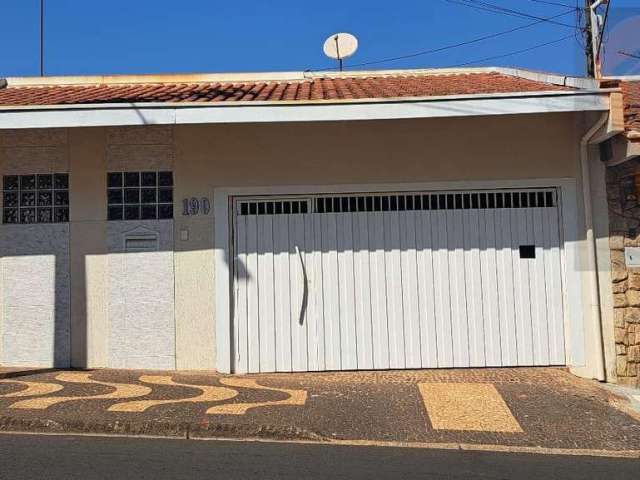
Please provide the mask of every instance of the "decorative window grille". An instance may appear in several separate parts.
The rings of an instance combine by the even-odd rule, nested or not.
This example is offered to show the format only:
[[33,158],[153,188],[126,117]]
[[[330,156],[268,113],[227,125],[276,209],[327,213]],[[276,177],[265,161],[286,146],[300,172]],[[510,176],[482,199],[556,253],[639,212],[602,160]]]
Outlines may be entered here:
[[107,174],[108,221],[134,220],[173,219],[173,173],[169,171],[146,171],[144,172],[111,172]]
[[69,179],[67,173],[12,175],[3,176],[3,224],[63,223],[69,221]]

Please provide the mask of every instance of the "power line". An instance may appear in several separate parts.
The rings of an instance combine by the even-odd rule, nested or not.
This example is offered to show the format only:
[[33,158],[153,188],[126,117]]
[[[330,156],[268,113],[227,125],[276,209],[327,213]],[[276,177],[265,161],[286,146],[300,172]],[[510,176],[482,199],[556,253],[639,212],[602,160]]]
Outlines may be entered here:
[[448,45],[432,49],[426,50],[404,55],[377,60],[370,61],[349,65],[349,67],[358,67],[377,64],[384,63],[431,54],[475,43],[505,35],[531,27],[568,14],[569,12],[563,12],[563,13],[550,17],[541,19],[527,24],[516,27],[510,29],[479,37],[466,41]]
[[537,3],[545,4],[550,5],[559,6],[567,8],[575,9],[576,7],[573,6],[568,4],[557,2],[542,0],[529,0],[529,1]]
[[632,58],[640,60],[640,55],[635,55],[621,50],[617,52],[619,53],[618,54]]
[[[477,0],[446,0],[450,3],[454,3],[463,6],[496,14],[509,16],[519,18],[523,18],[540,20],[545,17],[538,16],[529,13],[511,9],[490,3]],[[551,21],[549,23],[570,28],[575,28],[575,25],[559,22]],[[571,9],[567,13],[575,11],[575,7],[566,7]]]
[[[542,20],[544,17],[534,15],[524,12],[506,8],[501,6],[477,0],[445,0],[450,3],[496,14],[520,18],[524,18]],[[574,29],[576,25],[550,20],[545,20],[552,24]],[[563,13],[575,12],[575,7],[566,7],[571,9]]]
[[585,15],[584,9],[578,6],[581,0],[576,0],[576,27],[575,32],[576,40],[583,50],[585,49],[585,44],[583,35],[586,30],[585,26],[583,26]]
[[571,34],[551,41],[535,45],[534,46],[504,54],[474,60],[449,66],[444,68],[450,68],[463,66],[472,64],[481,63],[486,61],[493,60],[506,57],[511,56],[541,48],[549,45],[556,44],[568,39],[573,38],[574,34]]

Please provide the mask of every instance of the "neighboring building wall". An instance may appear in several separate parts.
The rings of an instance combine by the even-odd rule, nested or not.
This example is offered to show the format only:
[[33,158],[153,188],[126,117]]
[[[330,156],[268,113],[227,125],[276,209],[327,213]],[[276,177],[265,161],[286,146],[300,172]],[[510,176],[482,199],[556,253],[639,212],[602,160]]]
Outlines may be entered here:
[[[0,364],[51,367],[68,367],[70,363],[70,289],[69,266],[69,223],[52,224],[4,225],[0,228],[0,350]],[[65,173],[69,170],[68,139],[66,130],[44,130],[0,131],[0,176]]]
[[613,285],[614,301],[615,344],[617,359],[616,371],[618,379],[618,383],[631,386],[640,386],[640,268],[628,268],[625,264],[624,247],[640,247],[640,185],[636,184],[640,170],[640,158],[609,168],[607,172],[607,185],[609,205],[611,261],[611,273]]

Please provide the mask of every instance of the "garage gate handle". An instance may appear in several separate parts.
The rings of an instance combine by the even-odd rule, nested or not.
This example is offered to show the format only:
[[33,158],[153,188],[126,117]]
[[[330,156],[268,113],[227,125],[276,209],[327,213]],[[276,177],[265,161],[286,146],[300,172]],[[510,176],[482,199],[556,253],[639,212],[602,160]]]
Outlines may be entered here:
[[300,261],[303,277],[303,293],[301,306],[299,320],[299,324],[303,325],[306,313],[308,301],[308,279],[306,269],[303,258],[298,246],[296,244],[295,249]]

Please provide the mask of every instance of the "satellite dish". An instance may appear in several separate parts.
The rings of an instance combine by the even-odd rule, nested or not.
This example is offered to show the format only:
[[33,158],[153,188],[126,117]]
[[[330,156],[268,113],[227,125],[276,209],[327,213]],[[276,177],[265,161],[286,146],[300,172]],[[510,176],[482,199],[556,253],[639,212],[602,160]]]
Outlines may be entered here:
[[358,40],[354,35],[347,33],[337,33],[328,37],[324,43],[323,49],[325,54],[329,57],[338,60],[340,69],[342,71],[342,60],[349,57],[355,53],[358,47]]

